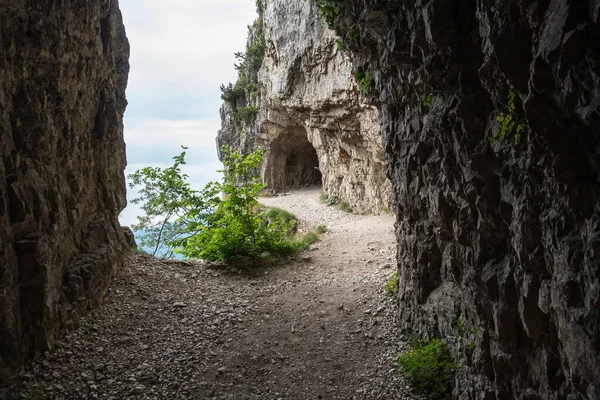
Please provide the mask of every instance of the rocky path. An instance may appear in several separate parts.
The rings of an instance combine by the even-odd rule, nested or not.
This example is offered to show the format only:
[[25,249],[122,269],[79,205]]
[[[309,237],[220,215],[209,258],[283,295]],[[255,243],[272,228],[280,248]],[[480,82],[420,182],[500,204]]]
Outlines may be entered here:
[[318,188],[260,200],[265,204],[290,210],[302,220],[304,229],[325,224],[329,229],[308,252],[275,266],[250,271],[212,269],[200,262],[174,262],[138,255],[129,256],[127,267],[120,272],[103,305],[83,318],[78,329],[64,334],[54,349],[33,365],[23,378],[23,384],[0,397],[77,399],[412,399],[392,363],[398,344],[398,336],[394,329],[396,303],[383,295],[382,286],[391,273],[394,256],[393,216],[361,216],[348,214],[320,203]]

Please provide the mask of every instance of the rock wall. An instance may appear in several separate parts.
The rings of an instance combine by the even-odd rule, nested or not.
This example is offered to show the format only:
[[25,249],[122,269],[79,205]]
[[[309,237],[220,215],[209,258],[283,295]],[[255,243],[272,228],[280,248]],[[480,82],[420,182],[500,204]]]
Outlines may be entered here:
[[357,212],[378,212],[390,208],[391,184],[386,175],[385,161],[379,133],[379,115],[377,109],[367,103],[352,74],[352,64],[347,55],[336,47],[337,37],[318,16],[312,0],[263,0],[263,18],[266,43],[266,54],[258,75],[261,96],[254,100],[248,97],[239,104],[255,104],[259,109],[256,118],[250,126],[237,127],[231,105],[226,103],[221,110],[223,124],[217,143],[233,143],[236,148],[251,149],[259,146],[265,150],[261,171],[265,183],[271,188],[279,190],[321,182],[328,195],[347,201]]
[[393,187],[400,280],[399,302],[404,327],[422,335],[443,337],[459,357],[463,366],[457,378],[456,395],[462,399],[600,399],[600,17],[598,0],[485,0],[407,1],[360,0],[328,2],[341,8],[334,25],[353,54],[355,69],[371,73],[374,101],[380,112],[383,141]]
[[117,218],[126,203],[124,171],[126,162],[122,118],[126,106],[125,93],[128,71],[129,48],[117,0],[91,2],[18,0],[0,2],[0,239],[0,382],[27,358],[36,356],[51,346],[61,326],[71,327],[77,324],[78,315],[98,303],[106,291],[113,273],[123,263],[124,237]]

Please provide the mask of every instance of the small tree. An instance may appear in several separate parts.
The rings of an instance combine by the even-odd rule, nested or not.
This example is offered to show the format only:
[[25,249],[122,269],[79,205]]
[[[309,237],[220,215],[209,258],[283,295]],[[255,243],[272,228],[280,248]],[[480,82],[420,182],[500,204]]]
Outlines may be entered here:
[[178,238],[183,232],[182,226],[176,222],[186,211],[190,198],[195,195],[186,180],[189,177],[181,172],[180,166],[185,164],[186,147],[182,147],[184,151],[179,155],[173,158],[175,162],[173,166],[165,169],[157,167],[146,167],[128,176],[131,180],[130,188],[139,187],[138,196],[132,200],[132,204],[140,204],[145,215],[138,217],[138,223],[133,225],[133,229],[141,234],[140,241],[141,246],[152,249],[151,255],[163,257],[172,257],[174,248],[164,245]]
[[142,185],[135,203],[144,203],[142,207],[146,215],[138,218],[140,222],[133,228],[145,232],[141,242],[142,246],[153,246],[155,255],[171,256],[176,253],[186,257],[225,261],[240,257],[259,258],[266,254],[291,252],[298,249],[300,244],[290,239],[289,235],[295,222],[284,219],[270,220],[264,219],[257,200],[258,194],[264,187],[255,171],[260,163],[263,154],[260,149],[244,157],[225,146],[222,150],[224,169],[218,172],[224,173],[222,183],[211,182],[201,191],[192,190],[186,180],[188,176],[181,173],[180,165],[185,164],[185,151],[174,158],[175,162],[174,166],[163,170],[159,168],[144,168],[129,176],[132,180],[131,186]]

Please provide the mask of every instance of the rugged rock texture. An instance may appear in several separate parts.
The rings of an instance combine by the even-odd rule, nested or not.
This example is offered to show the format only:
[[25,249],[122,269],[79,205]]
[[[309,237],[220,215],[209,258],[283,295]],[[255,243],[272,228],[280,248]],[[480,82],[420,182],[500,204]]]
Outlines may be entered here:
[[81,312],[97,304],[106,291],[114,270],[123,263],[124,237],[117,218],[126,203],[124,173],[125,163],[122,118],[126,103],[125,97],[129,49],[117,1],[82,2],[66,1],[59,2],[18,0],[0,3],[0,236],[2,243],[0,247],[0,381],[26,358],[37,355],[52,345],[60,326],[74,326]]
[[386,169],[379,131],[379,111],[367,104],[352,74],[352,65],[347,55],[337,49],[335,33],[319,18],[312,0],[271,0],[263,1],[264,11],[263,17],[267,50],[258,78],[261,88],[261,96],[253,101],[248,95],[240,104],[253,104],[260,108],[251,126],[241,126],[234,120],[232,106],[226,103],[221,110],[223,124],[219,135],[218,144],[229,143],[240,149],[248,150],[259,146],[265,150],[261,173],[265,183],[271,188],[279,190],[291,187],[322,183],[329,196],[335,196],[349,202],[356,212],[378,212],[390,207],[391,185],[386,176]]
[[[446,338],[465,364],[457,379],[456,394],[462,399],[600,399],[600,57],[599,0],[498,0],[404,1],[363,0],[337,2],[343,7],[335,25],[354,55],[355,68],[373,75],[374,100],[380,111],[384,146],[392,180],[397,223],[401,313],[406,329]],[[503,125],[497,119],[504,112],[518,122],[505,138],[491,145],[489,139],[499,135]],[[514,137],[518,123],[525,126],[518,144]],[[517,94],[513,111],[509,106],[510,92]],[[359,36],[355,41],[348,37],[357,29]]]

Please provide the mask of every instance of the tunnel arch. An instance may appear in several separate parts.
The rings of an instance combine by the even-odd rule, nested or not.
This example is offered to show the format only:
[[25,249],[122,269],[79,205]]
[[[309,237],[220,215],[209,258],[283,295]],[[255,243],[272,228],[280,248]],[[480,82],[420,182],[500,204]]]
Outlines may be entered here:
[[308,186],[322,185],[322,175],[319,164],[319,160],[317,152],[310,142],[305,128],[300,126],[288,127],[277,135],[271,142],[269,148],[264,157],[263,174],[264,183],[270,188],[279,191]]

